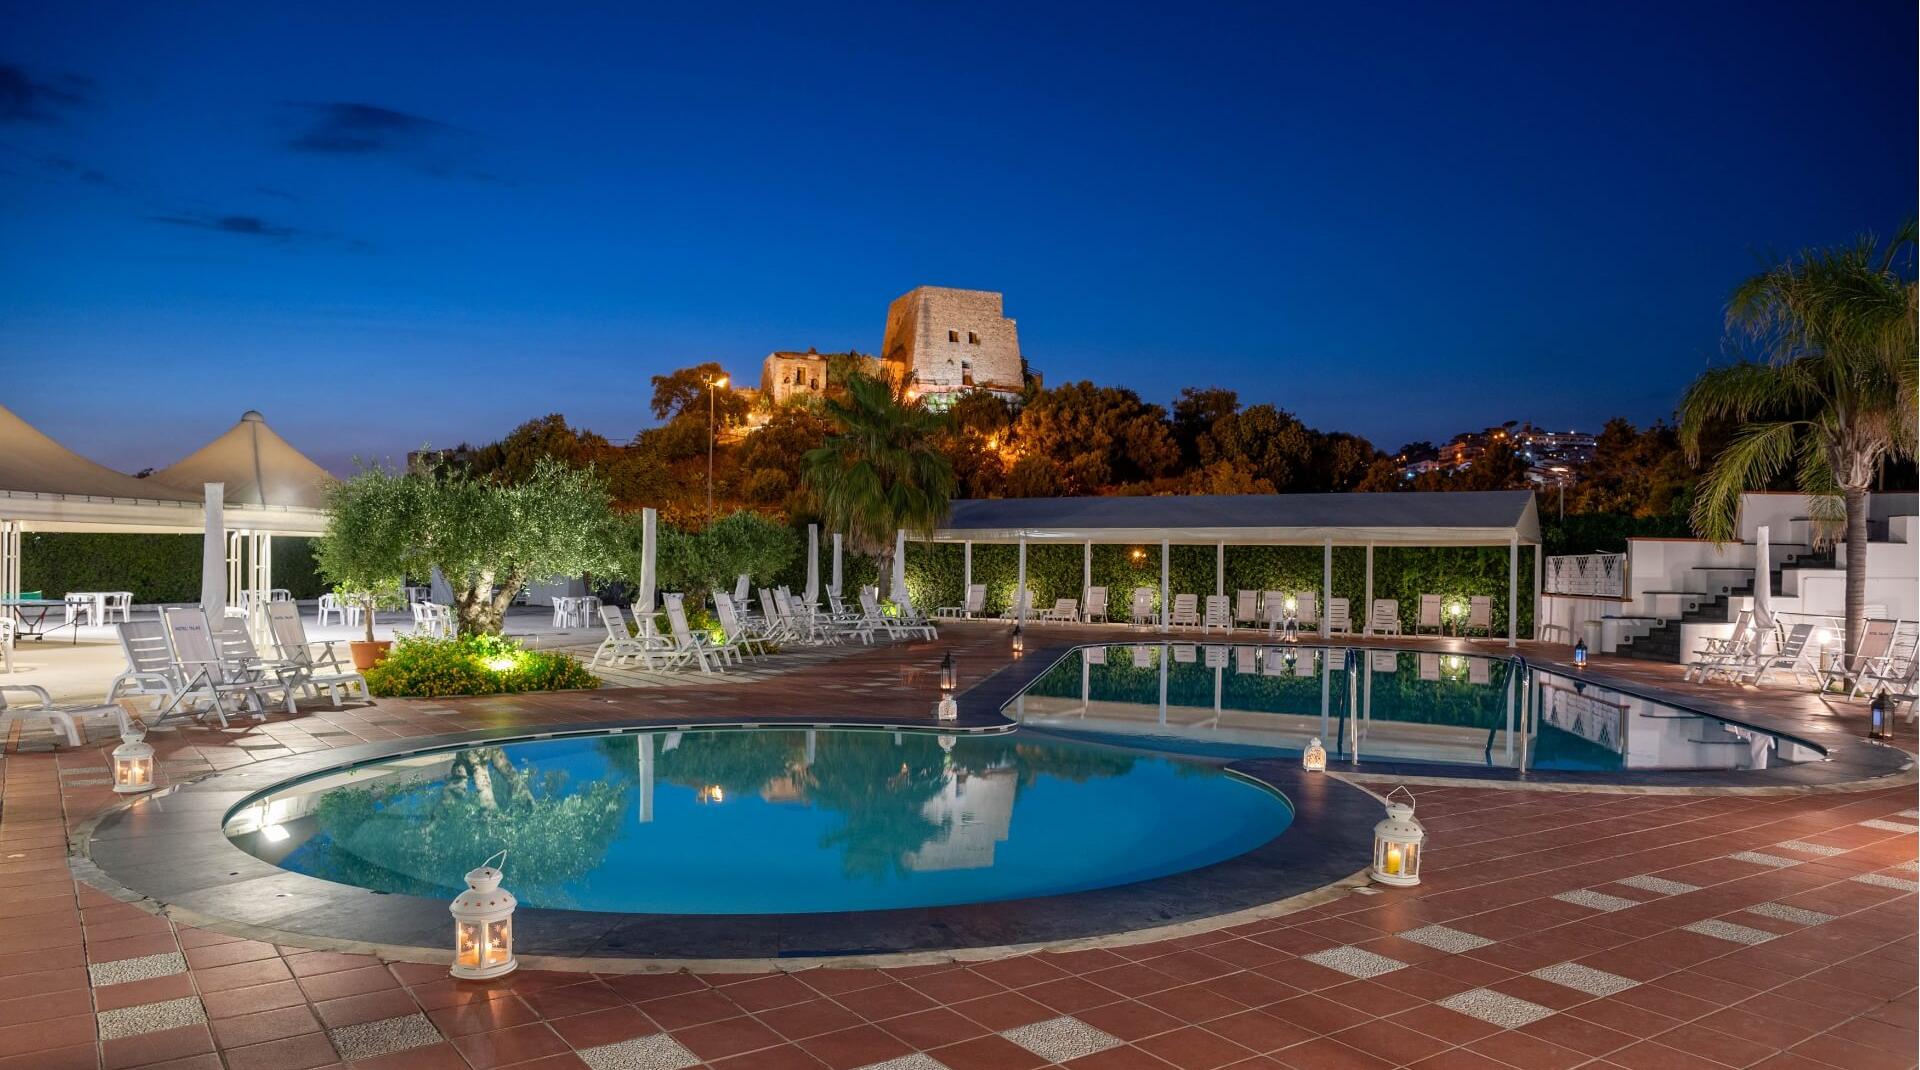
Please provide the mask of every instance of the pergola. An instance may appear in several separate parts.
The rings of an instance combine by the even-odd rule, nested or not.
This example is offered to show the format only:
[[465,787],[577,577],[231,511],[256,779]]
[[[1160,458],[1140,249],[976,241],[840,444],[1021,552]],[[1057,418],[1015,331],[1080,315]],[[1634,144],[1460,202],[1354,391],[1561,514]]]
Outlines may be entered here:
[[323,505],[332,477],[273,432],[257,412],[247,412],[233,428],[175,465],[141,479],[106,468],[74,453],[8,410],[0,406],[0,598],[18,598],[21,591],[22,535],[27,532],[83,532],[133,534],[191,534],[207,532],[209,492],[222,504],[229,600],[239,600],[245,590],[264,600],[271,588],[271,536],[314,536],[324,533],[327,517]]
[[[1091,587],[1094,544],[1159,544],[1161,548],[1160,601],[1163,615],[1168,602],[1171,545],[1211,545],[1216,547],[1216,594],[1225,594],[1225,549],[1230,545],[1318,545],[1323,547],[1322,607],[1332,595],[1334,546],[1366,547],[1365,602],[1372,606],[1375,546],[1506,546],[1509,550],[1508,645],[1514,645],[1519,593],[1519,547],[1542,542],[1534,492],[1520,491],[1287,494],[1269,495],[986,499],[953,501],[948,519],[925,540],[963,544],[963,585],[971,586],[973,543],[1018,544],[1017,592],[1027,589],[1026,550],[1030,543],[1083,544],[1083,584]],[[1534,554],[1533,587],[1537,606],[1542,582],[1541,557]]]

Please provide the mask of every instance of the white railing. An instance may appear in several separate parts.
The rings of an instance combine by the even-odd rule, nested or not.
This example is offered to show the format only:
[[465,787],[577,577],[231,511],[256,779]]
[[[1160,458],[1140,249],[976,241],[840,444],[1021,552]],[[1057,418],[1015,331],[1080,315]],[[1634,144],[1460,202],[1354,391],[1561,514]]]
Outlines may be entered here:
[[1544,593],[1556,595],[1619,598],[1626,597],[1627,554],[1587,554],[1549,557],[1545,559]]

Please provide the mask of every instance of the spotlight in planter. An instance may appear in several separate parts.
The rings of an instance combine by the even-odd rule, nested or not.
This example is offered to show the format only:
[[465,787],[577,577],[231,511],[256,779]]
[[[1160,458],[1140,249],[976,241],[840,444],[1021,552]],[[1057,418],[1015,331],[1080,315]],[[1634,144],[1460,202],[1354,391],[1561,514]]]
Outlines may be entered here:
[[941,662],[940,671],[940,687],[943,692],[950,693],[957,689],[957,669],[952,652],[948,651]]
[[[1403,786],[1398,786],[1385,797],[1387,816],[1375,826],[1374,857],[1371,876],[1377,882],[1400,886],[1411,886],[1419,883],[1420,857],[1426,831],[1414,818],[1414,796]],[[1404,792],[1407,802],[1395,803],[1392,798]]]
[[497,858],[504,864],[506,852],[501,851],[464,877],[468,888],[451,903],[450,910],[455,922],[455,956],[451,971],[454,977],[467,980],[485,980],[511,973],[518,966],[513,954],[512,915],[517,904],[514,896],[500,886],[504,873],[490,864]]
[[510,655],[501,655],[487,659],[484,664],[488,669],[497,673],[511,670],[516,664],[515,658]]
[[1588,650],[1583,637],[1577,641],[1573,651],[1575,669],[1583,669],[1587,666]]
[[1868,738],[1876,740],[1892,739],[1892,732],[1888,719],[1884,692],[1875,693],[1871,701],[1869,711],[1869,731]]
[[144,742],[144,730],[130,722],[121,735],[123,742],[112,751],[114,787],[116,793],[130,794],[151,791],[154,786],[154,748]]
[[1303,753],[1302,763],[1304,770],[1310,772],[1324,772],[1327,764],[1327,754],[1321,739],[1314,737]]

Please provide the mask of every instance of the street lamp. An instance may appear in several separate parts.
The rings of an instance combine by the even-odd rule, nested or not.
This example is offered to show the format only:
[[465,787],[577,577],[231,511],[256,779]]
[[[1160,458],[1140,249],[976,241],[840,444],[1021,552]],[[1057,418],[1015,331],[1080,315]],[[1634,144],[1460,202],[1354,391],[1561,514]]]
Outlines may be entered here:
[[713,511],[713,468],[715,433],[715,390],[727,387],[729,379],[727,375],[723,374],[716,377],[707,378],[703,380],[707,388],[709,403],[709,444],[707,464],[707,512],[710,518]]

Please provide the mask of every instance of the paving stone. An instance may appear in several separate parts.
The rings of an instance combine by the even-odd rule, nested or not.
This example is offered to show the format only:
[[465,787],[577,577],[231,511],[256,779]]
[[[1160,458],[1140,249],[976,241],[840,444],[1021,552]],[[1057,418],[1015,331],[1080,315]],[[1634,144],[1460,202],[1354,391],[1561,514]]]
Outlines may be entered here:
[[1051,1062],[1063,1062],[1113,1048],[1122,1043],[1119,1039],[1074,1017],[1063,1016],[1003,1031],[1002,1037]]
[[1694,922],[1682,927],[1686,930],[1726,941],[1750,945],[1763,943],[1774,938],[1776,934],[1759,929],[1717,919],[1709,919]]
[[1803,841],[1793,840],[1774,845],[1779,848],[1801,853],[1828,857],[1843,854],[1848,849],[1829,845],[1815,844]]
[[343,1060],[365,1059],[441,1042],[441,1034],[422,1012],[347,1026],[329,1030],[329,1036]]
[[1905,891],[1920,891],[1920,882],[1905,879],[1882,874],[1862,874],[1849,878],[1855,882]]
[[1649,875],[1637,875],[1621,879],[1617,883],[1664,895],[1678,895],[1700,890],[1698,886]]
[[1594,891],[1590,889],[1579,889],[1555,895],[1554,899],[1595,910],[1611,912],[1639,905],[1637,901]]
[[1802,860],[1789,858],[1753,851],[1742,851],[1725,856],[1735,860],[1776,868],[1783,868],[1801,864]]
[[1435,924],[1410,930],[1397,934],[1400,938],[1451,953],[1459,953],[1491,945],[1493,941],[1474,934]]
[[1787,921],[1806,926],[1820,925],[1833,920],[1833,915],[1771,902],[1748,907],[1747,912]]
[[173,952],[92,964],[88,966],[90,982],[95,987],[134,982],[183,973],[188,970],[182,953]]
[[1549,1008],[1495,991],[1483,988],[1476,988],[1438,1000],[1438,1005],[1494,1025],[1509,1029],[1517,1028],[1554,1014]]
[[1404,968],[1405,963],[1347,944],[1319,951],[1303,956],[1306,961],[1359,978],[1369,978]]
[[577,1053],[591,1070],[680,1070],[697,1065],[701,1060],[667,1033],[658,1033],[581,1050]]
[[111,1040],[205,1022],[207,1018],[200,999],[194,996],[121,1008],[98,1013],[97,1020],[100,1040]]
[[1637,986],[1640,982],[1572,962],[1563,962],[1532,971],[1530,976],[1598,997],[1608,996]]
[[1878,830],[1897,832],[1912,833],[1920,832],[1920,825],[1876,819],[1858,822],[1861,827],[1872,828]]
[[857,1070],[950,1070],[945,1064],[924,1052],[916,1052],[862,1067]]

